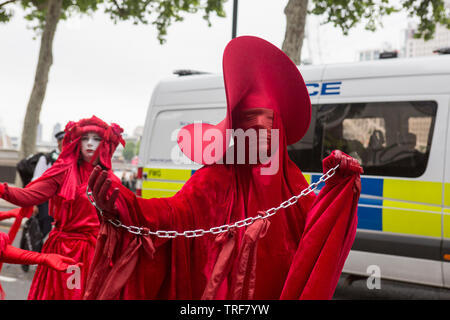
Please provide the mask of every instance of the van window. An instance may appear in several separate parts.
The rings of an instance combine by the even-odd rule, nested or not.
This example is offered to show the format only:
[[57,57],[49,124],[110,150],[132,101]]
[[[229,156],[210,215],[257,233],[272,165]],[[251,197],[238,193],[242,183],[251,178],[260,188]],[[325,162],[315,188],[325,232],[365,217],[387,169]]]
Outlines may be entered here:
[[322,172],[322,160],[334,150],[338,149],[359,160],[364,170],[364,174],[369,175],[412,177],[420,177],[425,171],[429,156],[437,108],[437,104],[432,101],[415,101],[411,102],[390,102],[313,105],[311,124],[307,133],[302,140],[288,147],[289,156],[299,167],[304,172]]
[[150,158],[145,162],[157,162],[166,165],[173,165],[191,162],[181,151],[177,144],[177,135],[179,130],[186,125],[196,122],[201,122],[205,123],[216,124],[225,118],[226,108],[212,108],[202,109],[169,110],[165,110],[158,113],[155,118],[150,140]]

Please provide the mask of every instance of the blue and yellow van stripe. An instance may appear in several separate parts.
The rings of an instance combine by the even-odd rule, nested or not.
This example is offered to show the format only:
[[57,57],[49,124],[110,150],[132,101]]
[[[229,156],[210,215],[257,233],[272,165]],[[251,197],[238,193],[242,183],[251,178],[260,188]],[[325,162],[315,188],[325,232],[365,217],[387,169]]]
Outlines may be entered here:
[[[444,210],[442,210],[443,183],[436,182],[383,178],[361,177],[362,188],[358,209],[358,229],[363,229],[413,235],[436,237],[442,237],[442,229],[444,238],[450,238],[450,183],[445,184],[444,199]],[[147,176],[142,185],[142,198],[153,198],[170,197],[180,190],[186,181],[191,177],[195,170],[183,169],[144,168],[143,172]],[[320,179],[320,174],[304,174],[308,183],[316,182]],[[444,228],[441,227],[444,222]],[[444,214],[442,219],[442,211]]]
[[[446,184],[445,190],[444,217],[442,220],[442,183],[413,180],[409,180],[385,178],[375,178],[361,177],[361,184],[362,188],[358,208],[358,229],[362,229],[395,233],[434,237],[442,237],[442,229],[446,238],[450,238],[450,184]],[[316,174],[305,174],[305,177],[309,183],[319,181],[320,175]]]

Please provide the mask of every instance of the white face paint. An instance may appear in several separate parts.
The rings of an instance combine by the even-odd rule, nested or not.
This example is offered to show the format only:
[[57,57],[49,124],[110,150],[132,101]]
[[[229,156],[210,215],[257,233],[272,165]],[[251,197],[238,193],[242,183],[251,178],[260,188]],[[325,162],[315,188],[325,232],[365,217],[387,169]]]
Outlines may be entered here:
[[83,135],[81,139],[81,153],[84,161],[89,162],[90,162],[92,158],[102,139],[99,135],[93,132],[87,132],[89,133]]

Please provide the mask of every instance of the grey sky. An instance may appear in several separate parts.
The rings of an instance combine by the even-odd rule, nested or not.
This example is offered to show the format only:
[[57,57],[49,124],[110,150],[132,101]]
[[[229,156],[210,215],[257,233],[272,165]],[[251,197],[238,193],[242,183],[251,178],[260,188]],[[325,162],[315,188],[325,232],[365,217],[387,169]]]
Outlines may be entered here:
[[[212,18],[213,26],[209,28],[200,14],[187,16],[184,22],[174,24],[169,28],[166,44],[160,45],[156,38],[156,32],[153,26],[136,26],[124,21],[115,25],[102,13],[97,13],[92,17],[75,18],[59,24],[54,43],[54,63],[50,72],[49,83],[40,118],[43,128],[43,140],[49,140],[53,126],[58,121],[64,126],[69,120],[77,120],[95,115],[109,122],[118,122],[130,135],[136,126],[143,125],[152,90],[159,80],[172,76],[172,72],[177,69],[194,69],[220,73],[223,48],[231,38],[232,0],[226,3],[227,19]],[[0,26],[0,125],[4,127],[9,135],[20,136],[26,107],[32,87],[40,42],[32,39],[34,32],[28,29],[21,10],[17,10],[15,17],[10,23]],[[381,48],[384,42],[390,42],[396,50],[402,47],[402,30],[408,25],[404,13],[383,19],[384,27],[375,33],[365,31],[361,25],[344,38],[339,30],[329,26],[319,26],[319,17],[312,17],[308,19],[309,40],[304,47],[303,56],[308,57],[311,51],[314,64],[356,61],[356,51],[364,49]],[[280,47],[284,38],[285,18],[283,11],[288,0],[239,0],[238,35],[253,35],[261,37]]]

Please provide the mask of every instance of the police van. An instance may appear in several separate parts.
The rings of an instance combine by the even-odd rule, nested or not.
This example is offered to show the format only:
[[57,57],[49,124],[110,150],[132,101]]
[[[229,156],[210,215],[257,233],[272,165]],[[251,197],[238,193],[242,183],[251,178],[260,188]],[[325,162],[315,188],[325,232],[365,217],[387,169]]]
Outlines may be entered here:
[[[358,209],[358,227],[355,241],[344,268],[344,272],[361,276],[376,275],[382,278],[450,288],[450,54],[420,58],[379,60],[366,62],[299,67],[307,85],[312,104],[312,120],[308,131],[301,141],[288,147],[289,156],[300,168],[310,183],[318,180],[322,171],[321,160],[334,149],[339,149],[358,159],[363,166],[362,189]],[[195,74],[175,77],[160,82],[154,90],[148,111],[139,155],[138,186],[137,194],[145,198],[169,197],[175,194],[199,167],[197,164],[174,161],[180,153],[176,140],[177,130],[187,124],[199,121],[215,124],[225,118],[226,100],[222,75]]]

